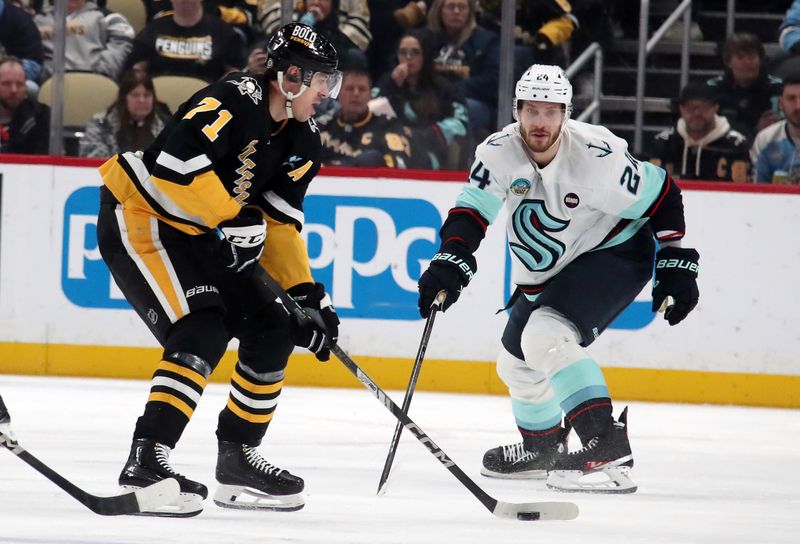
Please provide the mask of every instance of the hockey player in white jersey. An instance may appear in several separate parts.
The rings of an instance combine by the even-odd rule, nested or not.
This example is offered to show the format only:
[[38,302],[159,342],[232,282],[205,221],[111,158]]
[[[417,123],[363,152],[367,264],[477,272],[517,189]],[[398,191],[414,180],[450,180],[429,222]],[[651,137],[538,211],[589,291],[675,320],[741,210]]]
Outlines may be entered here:
[[[632,493],[638,488],[628,473],[634,462],[627,434],[627,407],[615,422],[609,392],[600,366],[585,349],[629,305],[651,278],[655,256],[653,311],[672,301],[664,314],[670,325],[678,324],[696,305],[699,295],[696,281],[699,256],[696,250],[680,247],[685,228],[681,191],[663,169],[632,157],[625,142],[605,128],[570,120],[572,89],[564,71],[557,66],[531,65],[516,85],[513,122],[478,145],[469,178],[440,231],[441,246],[419,281],[419,308],[425,318],[438,291],[448,292],[443,310],[447,310],[476,272],[475,253],[488,227],[504,204],[508,213],[507,232],[512,259],[512,276],[517,288],[509,304],[511,314],[502,338],[502,349],[497,362],[497,372],[509,389],[513,413],[523,442],[487,450],[483,460],[483,475],[501,478],[547,478],[547,487],[565,491]],[[569,454],[565,441],[571,427],[576,431],[583,447]],[[661,248],[655,253],[655,236]]]

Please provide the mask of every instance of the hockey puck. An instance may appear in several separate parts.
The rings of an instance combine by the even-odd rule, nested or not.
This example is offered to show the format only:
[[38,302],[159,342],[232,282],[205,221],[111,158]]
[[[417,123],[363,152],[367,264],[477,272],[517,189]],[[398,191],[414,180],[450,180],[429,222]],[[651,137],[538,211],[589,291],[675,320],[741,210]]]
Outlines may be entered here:
[[518,520],[527,521],[535,521],[540,519],[540,512],[520,512],[516,514]]

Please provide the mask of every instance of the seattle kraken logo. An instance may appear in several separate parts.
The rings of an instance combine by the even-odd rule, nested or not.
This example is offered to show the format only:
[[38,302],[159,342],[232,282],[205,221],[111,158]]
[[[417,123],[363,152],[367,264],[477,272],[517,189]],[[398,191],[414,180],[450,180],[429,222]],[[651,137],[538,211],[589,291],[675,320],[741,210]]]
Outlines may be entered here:
[[558,232],[564,230],[569,224],[569,220],[562,220],[554,217],[547,211],[543,201],[538,200],[524,200],[515,211],[512,219],[513,230],[520,243],[509,242],[509,246],[512,252],[529,271],[536,272],[546,271],[554,267],[558,259],[564,254],[565,245],[547,234],[549,232]]

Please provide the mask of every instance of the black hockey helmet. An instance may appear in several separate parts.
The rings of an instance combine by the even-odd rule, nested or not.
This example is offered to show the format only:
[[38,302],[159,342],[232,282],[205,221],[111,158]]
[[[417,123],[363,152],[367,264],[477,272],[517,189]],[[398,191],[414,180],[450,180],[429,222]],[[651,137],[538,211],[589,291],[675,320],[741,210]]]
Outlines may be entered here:
[[266,69],[284,73],[289,66],[297,66],[303,71],[304,81],[306,78],[306,72],[312,73],[316,72],[331,73],[335,72],[338,63],[336,50],[329,40],[316,31],[313,27],[300,23],[289,23],[275,31],[268,43]]
[[[312,80],[323,80],[330,98],[336,98],[341,87],[342,75],[337,68],[338,63],[336,50],[329,40],[317,32],[313,27],[300,23],[289,23],[276,30],[268,42],[266,67],[268,78],[277,80],[281,93],[285,96],[287,116],[293,118],[291,102],[312,86]],[[297,94],[284,89],[284,80],[287,71],[292,65],[300,69],[302,86]]]

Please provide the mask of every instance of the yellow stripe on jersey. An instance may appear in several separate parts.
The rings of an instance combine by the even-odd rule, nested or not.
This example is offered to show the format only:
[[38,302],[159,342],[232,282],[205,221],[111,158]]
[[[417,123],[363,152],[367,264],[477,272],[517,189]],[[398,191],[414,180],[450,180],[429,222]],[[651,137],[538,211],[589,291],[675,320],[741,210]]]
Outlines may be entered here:
[[148,402],[162,402],[171,405],[183,413],[187,418],[191,419],[194,410],[183,400],[167,393],[161,392],[152,392],[148,398]]
[[265,246],[260,262],[267,272],[285,289],[292,287],[301,283],[314,282],[310,267],[306,245],[302,237],[293,224],[279,222],[265,214],[268,235],[266,239]]
[[[174,203],[175,211],[184,215],[195,217],[207,227],[216,227],[221,221],[235,217],[242,208],[227,192],[219,179],[212,170],[196,177],[189,185],[181,185],[156,177],[150,177],[147,185],[159,194],[149,195],[156,201],[164,200]],[[192,235],[205,233],[203,228],[182,222],[161,214],[154,209],[141,193],[119,161],[119,157],[115,156],[104,163],[99,169],[103,181],[117,200],[127,209],[141,212],[154,216],[180,231]]]
[[252,383],[239,373],[237,368],[231,375],[231,380],[247,391],[254,394],[265,394],[274,393],[280,391],[283,384],[283,379],[273,384],[259,385]]
[[171,263],[165,249],[153,240],[153,230],[158,228],[153,216],[137,211],[132,211],[126,208],[121,208],[127,233],[121,233],[127,236],[130,248],[134,251],[156,285],[150,285],[151,289],[160,291],[172,310],[176,321],[188,313],[188,305]]
[[157,366],[157,370],[163,370],[180,375],[192,381],[202,388],[206,387],[208,380],[201,374],[189,368],[167,361],[161,360]]
[[154,187],[175,204],[187,215],[201,218],[205,226],[213,228],[223,221],[236,217],[241,209],[241,205],[232,198],[215,172],[211,170],[195,176],[191,183],[187,185],[182,185],[152,175],[151,179]]
[[[128,207],[141,209],[151,214],[156,214],[155,210],[139,195],[138,190],[128,174],[121,165],[119,161],[119,156],[117,155],[108,160],[99,167],[99,172],[104,183],[112,193],[118,202],[123,203]],[[133,205],[129,204],[130,201]]]
[[229,410],[242,419],[251,423],[256,423],[256,424],[269,422],[273,417],[274,413],[262,414],[253,414],[245,411],[235,404],[231,398],[229,397],[226,405]]

